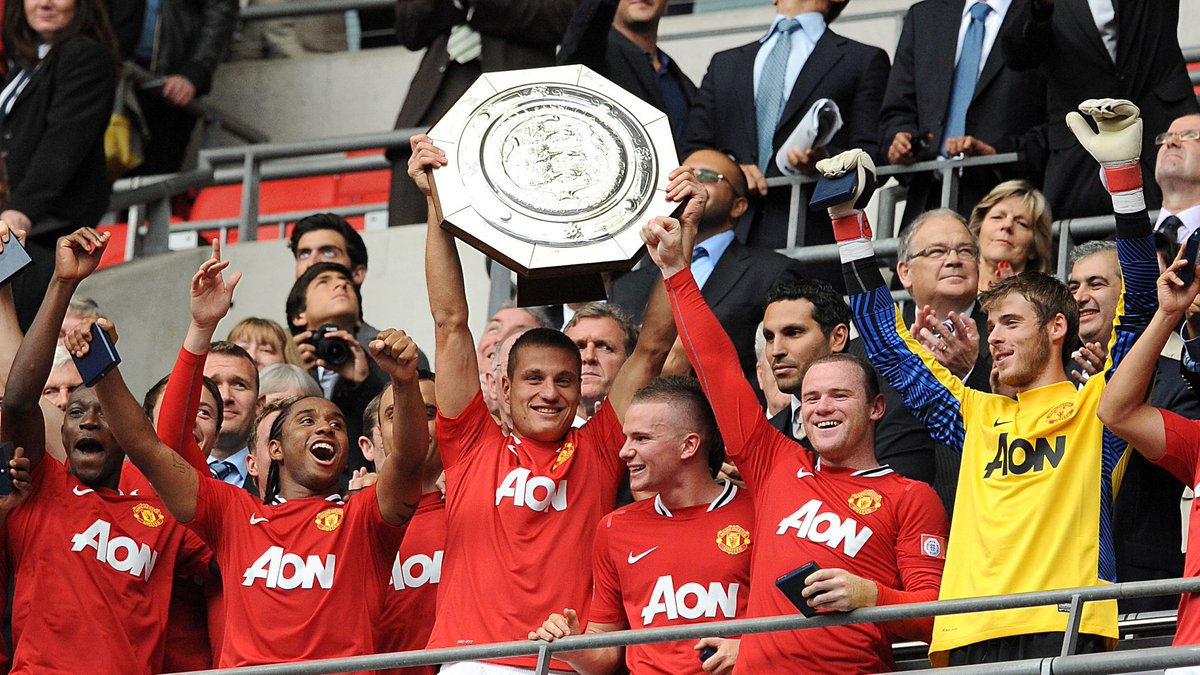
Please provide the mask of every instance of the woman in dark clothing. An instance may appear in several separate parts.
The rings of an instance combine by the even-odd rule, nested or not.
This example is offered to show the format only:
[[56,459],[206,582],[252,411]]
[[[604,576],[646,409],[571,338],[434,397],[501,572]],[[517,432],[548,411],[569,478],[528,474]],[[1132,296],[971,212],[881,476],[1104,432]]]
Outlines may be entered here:
[[0,188],[0,218],[12,228],[28,231],[27,247],[35,263],[13,282],[21,328],[27,328],[39,306],[54,267],[54,247],[58,237],[84,226],[95,226],[106,209],[111,187],[107,182],[103,138],[112,110],[118,64],[117,47],[102,0],[8,0],[4,20],[8,54],[12,62],[0,98],[0,152],[7,179],[7,190]]

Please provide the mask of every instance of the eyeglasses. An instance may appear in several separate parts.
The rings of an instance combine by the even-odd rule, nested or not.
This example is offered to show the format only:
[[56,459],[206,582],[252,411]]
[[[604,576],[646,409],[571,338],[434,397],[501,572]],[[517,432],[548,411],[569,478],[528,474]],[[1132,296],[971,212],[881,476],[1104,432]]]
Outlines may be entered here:
[[711,169],[700,168],[694,171],[695,175],[700,182],[710,184],[718,183],[722,181],[726,182],[737,197],[743,196],[738,189],[729,179],[722,174]]
[[1161,146],[1173,140],[1178,143],[1189,141],[1200,140],[1200,129],[1189,129],[1176,132],[1169,131],[1158,134],[1155,138],[1155,146]]
[[717,183],[723,180],[727,180],[725,176],[713,170],[701,168],[696,170],[695,174],[698,180],[703,183]]
[[910,260],[915,258],[924,257],[937,261],[944,259],[952,252],[956,253],[960,259],[976,259],[978,255],[978,248],[973,245],[965,244],[951,248],[945,246],[939,245],[930,246],[909,255]]

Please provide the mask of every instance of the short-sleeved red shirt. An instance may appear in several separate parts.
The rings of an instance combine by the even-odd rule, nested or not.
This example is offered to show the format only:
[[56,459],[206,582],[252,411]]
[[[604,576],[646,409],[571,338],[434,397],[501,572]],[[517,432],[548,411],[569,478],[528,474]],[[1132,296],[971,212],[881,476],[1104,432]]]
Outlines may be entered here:
[[13,608],[13,673],[71,673],[92,672],[149,673],[161,670],[169,600],[176,573],[206,574],[211,555],[204,544],[172,518],[156,495],[143,488],[127,493],[84,486],[60,463],[47,455],[34,470],[31,492],[26,501],[9,514],[5,530],[5,543],[15,584]]
[[[594,588],[589,623],[626,624],[633,629],[684,625],[745,618],[749,594],[750,562],[753,549],[754,506],[748,493],[727,482],[725,490],[713,503],[671,510],[657,497],[636,502],[607,515],[597,527],[594,549]],[[703,672],[693,640],[626,647],[626,664],[633,675],[656,673],[676,675]]]
[[[424,649],[432,630],[441,575],[446,529],[444,499],[439,491],[423,494],[392,565],[388,590],[385,594],[380,625],[380,653]],[[384,671],[389,675],[434,675],[438,669],[436,665]]]
[[218,667],[227,667],[373,654],[376,647],[376,625],[381,609],[386,580],[405,528],[388,525],[382,517],[373,485],[343,504],[341,497],[294,499],[267,506],[240,488],[206,478],[200,481],[195,518],[186,524],[211,546],[222,571],[225,621]]
[[[1166,439],[1166,454],[1156,462],[1170,472],[1184,484],[1195,489],[1200,481],[1200,423],[1165,410],[1160,410],[1164,424]],[[1200,644],[1200,608],[1197,604],[1196,594],[1183,594],[1179,607],[1174,645],[1191,645]],[[1200,545],[1189,545],[1185,557],[1184,575],[1188,577],[1200,577]],[[1192,501],[1188,527],[1188,541],[1200,543],[1200,498]]]
[[[585,616],[591,592],[591,558],[594,529],[600,519],[614,508],[618,481],[625,468],[617,455],[625,439],[615,413],[607,402],[585,426],[571,430],[559,445],[503,435],[487,410],[480,394],[455,418],[438,417],[437,437],[446,473],[446,542],[435,624],[429,648],[454,647],[525,639],[532,628],[540,625],[550,613],[574,606]],[[535,667],[535,657],[494,660],[508,665]],[[569,671],[567,664],[553,660],[552,668]]]

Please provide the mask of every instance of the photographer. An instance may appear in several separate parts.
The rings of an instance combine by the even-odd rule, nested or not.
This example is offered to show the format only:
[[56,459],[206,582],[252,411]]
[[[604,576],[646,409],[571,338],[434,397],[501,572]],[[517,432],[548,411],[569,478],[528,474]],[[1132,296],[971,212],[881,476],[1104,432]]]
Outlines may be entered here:
[[[362,323],[361,294],[348,269],[337,263],[318,263],[305,271],[295,282],[287,298],[286,307],[287,318],[302,358],[320,385],[325,397],[337,404],[348,420],[350,437],[357,438],[361,433],[362,414],[368,404],[388,382],[386,376],[368,355],[364,346],[354,337]],[[347,470],[352,471],[368,464],[357,447],[352,447]]]

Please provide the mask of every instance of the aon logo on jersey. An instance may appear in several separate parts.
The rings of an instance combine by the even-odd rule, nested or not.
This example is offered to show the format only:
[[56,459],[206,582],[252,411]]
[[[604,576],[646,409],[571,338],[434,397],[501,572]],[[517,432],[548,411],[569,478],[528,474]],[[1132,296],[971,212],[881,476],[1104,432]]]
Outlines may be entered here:
[[319,555],[310,555],[304,558],[296,554],[286,552],[282,547],[272,546],[245,571],[243,586],[252,586],[255,580],[264,579],[266,588],[290,590],[297,588],[311,589],[318,586],[323,589],[331,588],[334,576],[336,557],[333,553],[326,555],[323,561]]
[[655,585],[649,602],[642,610],[643,625],[650,626],[658,614],[665,614],[668,620],[687,619],[696,619],[702,617],[715,618],[720,611],[722,617],[730,619],[735,618],[739,584],[731,583],[727,586],[717,582],[711,582],[707,588],[700,583],[690,582],[676,589],[671,575],[659,576]]
[[393,564],[390,582],[395,590],[399,591],[408,588],[415,588],[429,584],[439,584],[443,555],[443,551],[438,550],[431,557],[423,554],[414,554],[402,562],[398,553]]
[[853,559],[874,533],[871,529],[865,526],[859,529],[857,522],[851,518],[842,518],[834,512],[822,511],[823,501],[812,499],[799,509],[781,520],[778,526],[777,535],[783,535],[790,529],[795,529],[797,537],[804,538],[817,543],[823,543],[832,548],[841,547],[846,555]]
[[564,511],[567,506],[567,480],[556,482],[546,476],[531,476],[531,471],[525,467],[511,470],[496,491],[496,505],[499,506],[505,498],[511,498],[515,506],[529,508],[538,513],[552,507],[556,511]]
[[75,534],[72,538],[72,552],[78,552],[90,547],[95,550],[97,560],[108,565],[114,569],[148,581],[158,557],[158,552],[153,550],[148,544],[139,544],[132,539],[124,536],[111,537],[111,525],[104,520],[98,519],[82,533]]
[[1019,475],[1032,471],[1036,473],[1044,470],[1048,462],[1052,469],[1058,467],[1065,453],[1066,436],[1061,435],[1054,437],[1052,447],[1050,441],[1044,438],[1036,438],[1033,442],[1019,437],[1010,439],[1008,433],[1002,433],[999,438],[997,452],[993,460],[985,466],[984,479],[990,478],[998,470],[1000,476]]

